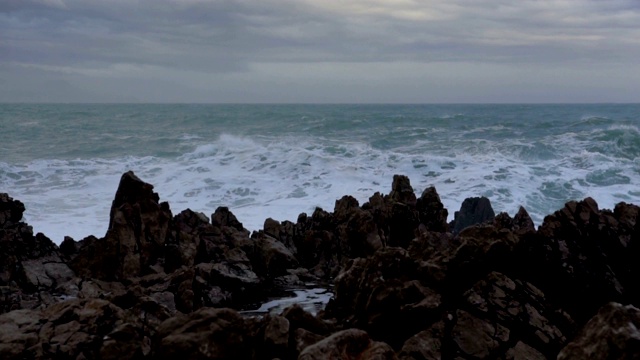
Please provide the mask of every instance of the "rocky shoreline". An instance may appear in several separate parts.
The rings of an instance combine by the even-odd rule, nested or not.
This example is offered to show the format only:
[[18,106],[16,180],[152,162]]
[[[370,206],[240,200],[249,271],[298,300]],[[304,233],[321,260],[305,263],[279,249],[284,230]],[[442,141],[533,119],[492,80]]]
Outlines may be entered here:
[[[337,201],[333,213],[318,209],[311,215],[301,214],[296,222],[265,220],[264,229],[250,234],[227,208],[219,208],[210,217],[187,209],[174,216],[167,202],[162,202],[151,186],[129,172],[123,175],[112,204],[108,231],[103,238],[66,239],[58,246],[22,221],[24,204],[0,193],[0,359],[365,359],[628,359],[640,357],[640,261],[640,207],[620,202],[613,210],[601,210],[593,199],[567,203],[565,207],[546,217],[537,230],[523,207],[513,218],[504,213],[495,215],[487,198],[466,199],[451,224],[435,188],[428,188],[417,198],[407,177],[396,175],[389,195],[375,193],[364,205],[348,195]],[[333,284],[334,297],[315,315],[294,304],[277,313],[249,317],[241,312],[276,295],[312,284]]]

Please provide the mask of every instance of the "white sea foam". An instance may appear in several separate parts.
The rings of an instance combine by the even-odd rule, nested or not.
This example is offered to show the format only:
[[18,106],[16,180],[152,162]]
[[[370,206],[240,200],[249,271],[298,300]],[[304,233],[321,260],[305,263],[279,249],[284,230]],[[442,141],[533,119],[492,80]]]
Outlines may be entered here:
[[[611,207],[619,201],[640,202],[640,194],[631,179],[638,179],[640,164],[639,158],[625,159],[589,150],[588,141],[579,132],[544,139],[537,145],[518,138],[508,142],[474,139],[453,150],[442,145],[418,141],[390,150],[381,150],[354,139],[348,142],[310,137],[263,137],[250,138],[224,134],[212,141],[184,135],[184,142],[201,141],[189,151],[176,158],[144,157],[125,157],[113,159],[55,160],[37,160],[21,165],[0,164],[0,182],[12,196],[24,202],[27,208],[24,220],[59,244],[67,234],[78,240],[88,235],[104,236],[108,222],[109,208],[122,173],[131,169],[144,180],[154,185],[162,201],[168,201],[174,214],[186,208],[210,214],[219,206],[228,206],[250,231],[260,229],[266,217],[295,221],[300,212],[311,213],[317,205],[332,212],[335,200],[345,195],[352,195],[363,203],[375,192],[389,193],[394,173],[409,175],[418,196],[428,186],[435,185],[451,218],[464,199],[471,196],[488,196],[496,211],[505,211],[513,215],[523,204],[538,225],[546,214],[558,209],[568,200],[592,195],[602,207]],[[543,158],[537,156],[532,160],[529,151],[544,151],[546,147],[568,149]]]

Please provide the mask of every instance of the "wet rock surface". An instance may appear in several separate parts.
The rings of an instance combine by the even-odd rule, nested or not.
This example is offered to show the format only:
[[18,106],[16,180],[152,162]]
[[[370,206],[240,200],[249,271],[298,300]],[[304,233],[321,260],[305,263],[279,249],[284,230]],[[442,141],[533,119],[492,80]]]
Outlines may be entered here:
[[[487,198],[467,199],[451,224],[447,224],[447,212],[433,186],[417,197],[407,177],[396,175],[389,195],[375,193],[362,205],[350,195],[337,200],[332,213],[318,208],[311,215],[301,214],[295,222],[266,219],[263,230],[250,234],[227,208],[220,207],[210,216],[187,209],[174,215],[151,186],[130,172],[123,174],[112,205],[108,230],[102,238],[93,236],[77,241],[67,237],[59,247],[22,221],[24,204],[0,193],[0,358],[5,359],[112,359],[327,359],[532,359],[637,358],[640,347],[639,318],[640,207],[620,202],[613,210],[601,210],[592,198],[570,202],[550,216],[536,229],[524,207],[513,218],[505,213],[495,215]],[[328,305],[310,308],[295,299],[314,298]],[[318,285],[332,283],[333,296]]]

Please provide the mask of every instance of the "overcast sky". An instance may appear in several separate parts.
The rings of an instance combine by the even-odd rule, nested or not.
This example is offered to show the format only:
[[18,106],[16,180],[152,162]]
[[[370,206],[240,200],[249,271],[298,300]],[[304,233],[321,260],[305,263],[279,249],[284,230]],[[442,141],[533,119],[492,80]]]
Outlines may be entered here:
[[346,103],[377,102],[392,103],[491,102],[640,102],[640,0],[450,0],[446,1],[418,0],[0,0],[0,102],[26,101],[81,102],[335,102]]

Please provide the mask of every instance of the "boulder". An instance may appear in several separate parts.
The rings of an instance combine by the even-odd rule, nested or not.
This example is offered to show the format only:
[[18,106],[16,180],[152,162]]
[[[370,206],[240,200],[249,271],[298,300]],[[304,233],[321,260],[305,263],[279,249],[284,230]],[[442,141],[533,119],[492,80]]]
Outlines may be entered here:
[[358,329],[348,329],[336,333],[316,343],[305,348],[300,354],[298,360],[342,359],[347,360],[365,359],[380,360],[393,359],[397,359],[393,350],[389,345],[381,342],[372,341],[366,332]]
[[188,315],[177,315],[165,321],[158,327],[152,343],[152,354],[154,359],[251,359],[255,348],[252,337],[247,328],[247,324],[242,316],[232,309],[222,309],[202,308]]
[[290,323],[285,317],[279,316],[274,316],[268,315],[265,320],[266,324],[264,331],[264,343],[265,351],[273,356],[282,358],[286,356],[288,351],[290,331]]
[[298,261],[287,247],[282,243],[262,232],[254,233],[253,239],[255,243],[255,258],[254,265],[255,269],[261,273],[261,275],[267,278],[272,278],[287,274],[287,270],[298,268]]
[[601,359],[636,359],[640,358],[640,314],[640,310],[632,305],[622,305],[618,303],[609,303],[602,307],[594,317],[588,321],[578,336],[559,352],[558,360]]

